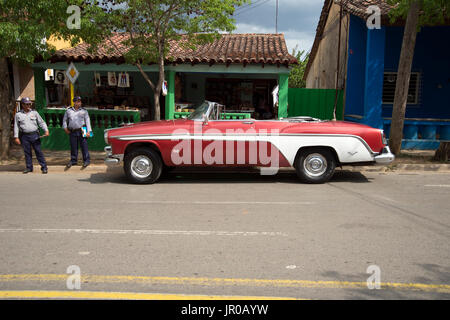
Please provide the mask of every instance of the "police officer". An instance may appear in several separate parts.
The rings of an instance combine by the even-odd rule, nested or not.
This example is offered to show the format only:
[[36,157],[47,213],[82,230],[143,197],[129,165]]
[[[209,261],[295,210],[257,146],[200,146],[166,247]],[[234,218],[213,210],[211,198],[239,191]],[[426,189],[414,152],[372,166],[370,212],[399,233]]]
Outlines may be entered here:
[[67,109],[64,115],[63,122],[63,128],[70,138],[71,154],[71,158],[70,162],[65,166],[69,169],[72,165],[76,165],[78,160],[78,149],[79,145],[81,146],[83,161],[83,168],[87,167],[90,163],[90,157],[88,149],[87,137],[83,137],[81,128],[86,125],[87,129],[87,135],[92,137],[92,132],[90,120],[88,113],[81,105],[82,105],[81,97],[77,96],[73,98],[74,106]]
[[15,141],[18,145],[22,145],[24,151],[26,164],[26,169],[22,172],[25,174],[33,171],[32,156],[32,147],[34,150],[38,161],[41,166],[42,173],[47,174],[48,170],[46,162],[41,148],[41,144],[39,132],[39,126],[45,132],[44,136],[49,136],[48,128],[45,122],[36,110],[31,110],[32,103],[28,97],[21,99],[21,110],[16,113],[14,121],[14,135]]

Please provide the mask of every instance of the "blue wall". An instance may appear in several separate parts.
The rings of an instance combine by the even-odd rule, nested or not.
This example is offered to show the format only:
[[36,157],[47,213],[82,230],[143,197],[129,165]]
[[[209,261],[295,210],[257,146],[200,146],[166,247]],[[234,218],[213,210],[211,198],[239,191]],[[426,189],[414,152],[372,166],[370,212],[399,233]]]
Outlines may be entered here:
[[345,110],[346,115],[350,114],[363,116],[364,110],[365,75],[367,30],[365,22],[361,19],[352,15],[350,17],[350,22],[348,56],[347,78],[346,85]]
[[364,20],[351,15],[350,20],[348,60],[345,115],[358,115],[364,117],[359,121],[374,127],[383,128],[382,113],[382,93],[384,64],[385,46],[386,28],[368,30]]
[[[427,118],[450,119],[450,27],[425,27],[418,33],[412,69],[413,72],[420,72],[421,76],[419,94],[419,105],[407,105],[406,114],[406,118]],[[403,34],[403,27],[386,27],[385,71],[397,71]],[[382,116],[391,118],[392,114],[392,105],[383,105]]]
[[386,29],[383,27],[380,29],[367,30],[366,64],[365,77],[364,108],[364,118],[363,123],[378,128],[383,128],[382,110],[381,106],[382,102],[383,74],[384,63],[385,41]]

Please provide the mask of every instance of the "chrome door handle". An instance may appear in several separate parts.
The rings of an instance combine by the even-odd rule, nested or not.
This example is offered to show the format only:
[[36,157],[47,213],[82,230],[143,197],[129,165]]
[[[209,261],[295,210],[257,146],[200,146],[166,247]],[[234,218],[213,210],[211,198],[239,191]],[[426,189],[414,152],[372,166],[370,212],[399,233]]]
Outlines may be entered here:
[[244,121],[241,123],[246,124],[254,124],[254,121]]

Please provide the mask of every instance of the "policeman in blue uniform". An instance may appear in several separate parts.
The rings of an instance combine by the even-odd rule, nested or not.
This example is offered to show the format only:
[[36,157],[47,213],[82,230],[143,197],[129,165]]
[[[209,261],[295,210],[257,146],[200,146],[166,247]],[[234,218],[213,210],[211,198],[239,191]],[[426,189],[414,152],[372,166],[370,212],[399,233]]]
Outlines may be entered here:
[[21,110],[16,113],[14,120],[14,135],[15,141],[18,145],[22,145],[24,152],[26,164],[26,169],[22,172],[25,174],[33,171],[32,156],[32,147],[34,150],[38,161],[41,166],[42,173],[47,174],[48,170],[44,155],[41,149],[41,144],[39,131],[39,127],[45,132],[43,136],[49,136],[48,128],[45,122],[39,114],[39,113],[31,109],[32,104],[29,98],[27,97],[21,99]]
[[[82,155],[83,159],[83,167],[87,167],[90,163],[90,155],[89,155],[87,138],[92,135],[92,130],[89,115],[86,109],[82,108],[82,104],[81,97],[77,96],[73,98],[74,106],[67,109],[64,115],[63,122],[63,128],[70,138],[71,154],[71,158],[70,162],[65,166],[69,169],[72,165],[76,165],[78,160],[78,147],[81,146]],[[81,128],[85,126],[87,127],[87,137],[83,137],[82,130]]]

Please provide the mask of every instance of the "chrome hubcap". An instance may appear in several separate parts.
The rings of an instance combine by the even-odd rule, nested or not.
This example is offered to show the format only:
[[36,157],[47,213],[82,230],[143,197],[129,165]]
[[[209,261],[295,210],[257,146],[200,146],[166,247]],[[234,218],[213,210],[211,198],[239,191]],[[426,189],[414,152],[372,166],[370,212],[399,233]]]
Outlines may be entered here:
[[304,162],[304,168],[306,173],[310,176],[311,176],[315,177],[320,176],[326,172],[327,168],[327,162],[324,156],[320,154],[316,153],[307,156]]
[[151,174],[153,167],[151,160],[146,156],[142,155],[136,157],[132,160],[131,167],[131,172],[133,176],[140,178],[146,178]]

